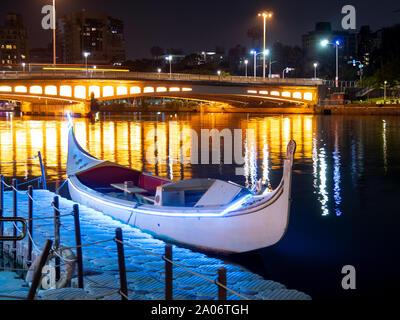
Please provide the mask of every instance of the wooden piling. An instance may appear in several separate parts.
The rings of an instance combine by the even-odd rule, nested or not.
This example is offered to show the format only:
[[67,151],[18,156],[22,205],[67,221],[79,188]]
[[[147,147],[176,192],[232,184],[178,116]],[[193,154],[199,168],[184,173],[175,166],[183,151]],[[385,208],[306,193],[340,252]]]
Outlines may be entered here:
[[122,230],[121,228],[117,228],[116,231],[116,238],[118,257],[119,270],[120,280],[120,290],[123,295],[121,295],[121,300],[127,300],[128,292],[127,286],[126,271],[125,262],[123,241]]
[[58,190],[60,186],[60,181],[58,180],[56,180],[55,185],[55,192],[58,196],[59,194],[59,190]]
[[[16,179],[12,179],[13,195],[13,218],[17,218],[18,217],[17,208],[17,181]],[[15,262],[17,255],[17,251],[16,253],[17,247],[16,240],[13,240],[12,249],[13,247],[13,256]],[[17,233],[16,225],[14,222],[13,227],[13,237],[16,237]]]
[[[218,269],[218,282],[223,285],[225,286],[227,285],[226,272],[226,268],[222,267]],[[227,290],[224,288],[218,285],[218,300],[227,300]]]
[[32,263],[32,253],[33,245],[32,241],[33,237],[33,193],[33,188],[30,184],[28,187],[28,233],[29,231],[28,238],[28,246],[27,259],[28,263]]
[[33,279],[27,298],[27,300],[34,300],[37,289],[40,284],[41,276],[42,274],[42,270],[47,261],[48,257],[52,244],[52,240],[47,240],[40,256],[39,264],[37,268],[34,273]]
[[[55,196],[53,201],[54,211],[54,245],[57,250],[60,246],[60,214],[58,208],[59,210],[59,197]],[[60,262],[60,257],[56,256],[55,258],[56,280],[57,282],[60,278],[61,273],[60,270],[60,266],[61,260]]]
[[173,258],[172,255],[172,246],[170,245],[166,245],[165,248],[165,300],[173,300],[173,266],[171,262]]
[[79,205],[74,203],[73,208],[73,213],[75,229],[76,250],[77,258],[77,263],[78,283],[78,287],[83,289],[84,288],[83,275],[83,261],[82,257],[81,236],[80,226],[79,209]]

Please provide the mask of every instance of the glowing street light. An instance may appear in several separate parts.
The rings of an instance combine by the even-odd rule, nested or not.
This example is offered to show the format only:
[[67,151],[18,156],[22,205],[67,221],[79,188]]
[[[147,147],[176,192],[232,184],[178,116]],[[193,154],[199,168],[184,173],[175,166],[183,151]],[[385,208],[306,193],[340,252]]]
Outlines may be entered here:
[[329,45],[333,45],[335,47],[336,51],[336,71],[335,86],[338,87],[339,85],[339,73],[338,68],[339,70],[338,55],[338,49],[341,43],[341,42],[339,39],[334,41],[335,42],[329,42],[329,40],[325,39],[320,42],[321,46],[325,47]]
[[248,62],[250,62],[246,59],[245,61],[244,59],[245,67],[245,71],[246,69],[245,74],[246,79],[248,76],[247,68],[248,66]]
[[23,69],[23,72],[25,72],[25,66],[26,66],[25,62],[21,62],[23,63],[21,64]]
[[285,73],[289,73],[290,71],[294,71],[295,69],[293,68],[287,67],[283,70],[282,74],[282,78],[285,79]]
[[[270,54],[270,50],[268,49],[267,49],[262,52],[258,53],[257,50],[251,50],[250,53],[251,54],[253,55],[254,67],[254,73],[253,71],[254,78],[256,78],[257,66],[257,56],[261,54],[264,54],[264,59],[265,61],[265,56]],[[265,71],[265,68],[264,69]]]
[[172,55],[170,55],[164,59],[167,59],[165,60],[169,61],[170,71],[170,78],[172,78]]
[[314,79],[317,79],[317,71],[318,63],[316,62],[315,61],[313,65],[314,67]]
[[[271,19],[273,14],[271,13],[273,12],[264,11],[258,14],[259,17],[263,16],[264,35],[263,45],[264,53],[266,49],[266,18]],[[265,78],[265,71],[266,63],[265,56],[264,54],[263,63],[263,78]]]
[[83,52],[83,56],[85,57],[86,73],[87,75],[88,71],[88,57],[92,54],[89,52]]

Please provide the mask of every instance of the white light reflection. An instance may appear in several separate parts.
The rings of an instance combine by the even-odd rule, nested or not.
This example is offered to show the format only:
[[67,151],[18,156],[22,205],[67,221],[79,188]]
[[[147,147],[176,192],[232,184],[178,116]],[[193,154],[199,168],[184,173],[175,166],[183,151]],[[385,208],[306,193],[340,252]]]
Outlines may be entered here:
[[326,183],[327,179],[326,177],[327,171],[326,156],[326,152],[324,148],[320,148],[319,157],[320,169],[319,176],[320,180],[319,189],[319,196],[320,194],[319,200],[321,204],[322,215],[325,216],[329,214],[329,211],[327,207],[328,198],[328,194],[326,188]]
[[387,157],[387,138],[386,134],[387,134],[386,128],[387,124],[386,125],[386,120],[383,120],[383,134],[382,132],[383,140],[383,149],[384,163],[384,167],[385,175],[387,172],[387,164],[388,166]]
[[334,165],[333,179],[334,181],[334,194],[333,194],[335,205],[335,211],[337,216],[340,216],[342,213],[340,209],[338,208],[341,203],[342,198],[341,200],[340,190],[341,192],[340,183],[341,178],[340,173],[340,159],[341,159],[339,151],[337,126],[336,125],[335,132],[335,149],[333,153]]

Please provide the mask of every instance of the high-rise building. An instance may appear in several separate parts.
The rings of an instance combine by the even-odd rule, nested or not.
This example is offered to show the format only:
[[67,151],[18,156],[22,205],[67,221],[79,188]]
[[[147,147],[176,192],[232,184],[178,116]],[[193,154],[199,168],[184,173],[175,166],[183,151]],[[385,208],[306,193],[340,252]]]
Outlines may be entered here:
[[57,21],[57,63],[78,64],[82,64],[86,62],[83,52],[89,52],[88,61],[89,64],[111,64],[118,65],[125,61],[124,36],[124,25],[122,21],[108,16],[106,14],[81,11],[81,12],[69,14],[65,16]]
[[23,17],[19,14],[12,13],[8,13],[6,16],[4,25],[0,27],[0,64],[4,65],[7,64],[19,64],[23,62],[28,60],[29,51],[28,46],[28,39],[27,30],[24,25],[23,21]]

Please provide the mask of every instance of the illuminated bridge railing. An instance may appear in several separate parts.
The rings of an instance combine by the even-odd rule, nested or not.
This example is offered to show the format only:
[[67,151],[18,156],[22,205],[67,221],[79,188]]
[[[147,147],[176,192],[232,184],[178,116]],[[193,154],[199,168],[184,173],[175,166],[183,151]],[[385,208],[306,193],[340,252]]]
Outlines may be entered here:
[[171,80],[178,81],[189,81],[220,82],[227,83],[250,84],[285,85],[299,85],[314,86],[326,84],[324,80],[318,79],[288,78],[284,79],[278,78],[269,78],[233,76],[203,75],[194,74],[162,73],[120,72],[122,71],[98,71],[90,68],[88,72],[84,71],[34,71],[30,72],[8,71],[0,71],[0,79],[34,79],[107,79],[130,80],[162,80],[167,81]]

